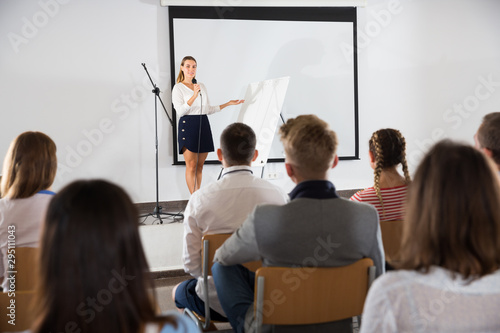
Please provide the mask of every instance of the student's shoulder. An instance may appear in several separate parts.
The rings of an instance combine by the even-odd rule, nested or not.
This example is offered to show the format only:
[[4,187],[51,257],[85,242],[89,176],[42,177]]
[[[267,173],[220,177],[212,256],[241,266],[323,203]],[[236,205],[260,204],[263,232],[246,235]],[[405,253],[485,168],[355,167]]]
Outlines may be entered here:
[[371,197],[375,196],[376,198],[376,192],[374,188],[375,187],[369,187],[358,191],[354,194],[351,196],[350,200],[361,201],[367,198],[367,197]]

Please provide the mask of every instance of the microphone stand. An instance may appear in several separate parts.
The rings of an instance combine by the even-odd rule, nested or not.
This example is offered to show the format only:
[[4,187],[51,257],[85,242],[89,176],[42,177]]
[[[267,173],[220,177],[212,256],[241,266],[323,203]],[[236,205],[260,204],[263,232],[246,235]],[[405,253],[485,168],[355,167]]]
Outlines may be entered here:
[[162,212],[162,208],[159,204],[159,177],[158,172],[159,168],[158,163],[158,142],[157,107],[157,100],[159,100],[172,126],[174,126],[173,122],[166,109],[164,104],[159,96],[160,90],[153,81],[146,67],[145,63],[141,63],[148,76],[154,89],[152,91],[155,95],[155,143],[156,165],[156,204],[154,209],[152,213],[145,214],[139,217],[146,217],[152,216],[160,220],[160,224],[163,224],[162,215],[167,216],[178,217],[183,218],[183,214],[179,213],[166,213]]

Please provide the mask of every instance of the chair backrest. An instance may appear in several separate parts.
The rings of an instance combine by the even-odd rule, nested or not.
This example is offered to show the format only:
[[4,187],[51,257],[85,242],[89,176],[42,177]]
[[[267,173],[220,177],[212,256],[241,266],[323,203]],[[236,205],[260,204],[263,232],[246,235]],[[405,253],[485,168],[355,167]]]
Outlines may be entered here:
[[15,282],[15,291],[30,291],[34,290],[37,277],[38,255],[39,248],[29,247],[15,247],[15,269],[17,272]]
[[356,316],[361,315],[370,282],[370,276],[374,276],[374,268],[372,259],[366,258],[347,266],[337,267],[293,267],[263,267],[257,270],[254,307],[257,325],[263,324],[284,325],[301,325],[331,322]]
[[[30,329],[35,319],[35,316],[32,308],[34,296],[34,292],[30,291],[16,291],[14,297],[13,293],[0,293],[0,332],[18,332]],[[12,305],[11,300],[15,300],[15,306],[14,311]]]
[[[226,239],[230,237],[233,234],[227,233],[225,234],[217,234],[207,235],[203,236],[202,241],[202,261],[209,260],[205,263],[207,263],[207,269],[208,275],[211,275],[211,268],[215,254],[216,250],[224,243]],[[242,264],[251,271],[255,271],[262,266],[262,261],[254,261],[248,263]],[[209,254],[205,257],[205,251]],[[206,247],[209,250],[205,250]]]
[[382,221],[380,222],[382,238],[386,260],[387,262],[392,263],[397,262],[399,258],[399,254],[401,246],[402,235],[403,229],[403,220],[398,220],[396,221]]

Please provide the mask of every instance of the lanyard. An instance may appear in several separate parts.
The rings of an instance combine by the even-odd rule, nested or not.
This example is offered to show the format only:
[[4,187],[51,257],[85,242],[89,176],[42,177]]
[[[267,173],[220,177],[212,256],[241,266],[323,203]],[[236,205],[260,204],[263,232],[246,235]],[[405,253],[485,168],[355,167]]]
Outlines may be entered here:
[[238,169],[240,170],[235,170],[224,173],[222,176],[223,177],[228,174],[240,172],[251,172],[249,173],[253,174],[253,171],[252,170],[242,169]]

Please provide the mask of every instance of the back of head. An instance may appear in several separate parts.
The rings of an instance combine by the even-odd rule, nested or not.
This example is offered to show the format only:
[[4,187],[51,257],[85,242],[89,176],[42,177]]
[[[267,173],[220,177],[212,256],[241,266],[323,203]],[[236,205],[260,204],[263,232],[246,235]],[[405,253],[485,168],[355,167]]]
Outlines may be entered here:
[[138,231],[137,211],[126,193],[119,187],[108,182],[100,180],[72,182],[55,195],[49,206],[41,241],[40,260],[40,282],[37,288],[38,319],[35,332],[65,332],[67,323],[71,322],[83,332],[131,332],[136,333],[140,324],[154,317],[151,295],[148,294],[147,288],[152,288],[151,282],[146,276],[148,268]]
[[499,181],[493,168],[493,163],[473,147],[445,140],[438,143],[427,153],[417,170],[409,191],[407,212],[405,220],[402,255],[402,268],[427,271],[433,265],[440,266],[457,273],[466,278],[471,277],[476,278],[490,273],[500,268],[500,210],[498,209],[500,200],[500,190]]
[[57,168],[56,145],[45,133],[28,131],[17,136],[11,144],[4,160],[0,190],[2,197],[6,197],[11,199],[26,198],[31,196],[41,190],[49,188],[52,184],[54,180]]
[[380,203],[382,206],[384,214],[385,214],[384,206],[379,182],[381,174],[384,169],[394,167],[400,164],[402,165],[403,172],[407,183],[411,181],[409,170],[406,159],[406,141],[400,131],[389,128],[381,129],[373,133],[369,141],[369,149],[375,160],[374,179],[374,187]]
[[330,129],[327,123],[319,118],[315,115],[303,115],[288,120],[280,129],[281,140],[284,146],[287,162],[300,169],[302,176],[311,179],[326,172],[331,168],[336,155],[337,143],[337,137],[335,132]]
[[242,165],[250,165],[254,156],[256,144],[256,136],[252,128],[245,124],[241,123],[233,123],[225,128],[221,135],[220,140],[221,148],[224,159],[227,164],[231,166]]
[[484,116],[483,121],[478,130],[477,135],[477,139],[479,144],[481,148],[485,148],[489,149],[492,153],[492,157],[496,164],[500,166],[500,112],[494,112]]
[[373,155],[378,166],[379,166],[383,169],[395,166],[406,161],[406,144],[405,139],[399,130],[388,128],[386,129],[381,129],[373,133],[369,141],[369,150]]

